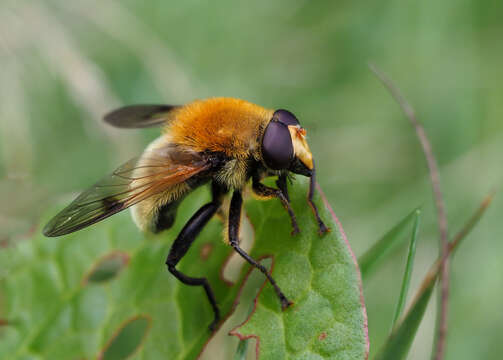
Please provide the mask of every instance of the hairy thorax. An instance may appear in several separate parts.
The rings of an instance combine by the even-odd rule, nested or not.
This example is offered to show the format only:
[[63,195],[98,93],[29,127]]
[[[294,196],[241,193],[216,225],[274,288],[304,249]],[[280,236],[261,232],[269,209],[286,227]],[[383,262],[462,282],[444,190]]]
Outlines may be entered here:
[[[272,115],[273,111],[239,99],[227,98],[214,98],[201,101],[196,101],[177,110],[174,114],[175,119],[166,127],[165,132],[169,134],[173,142],[190,148],[199,152],[209,152],[224,153],[228,158],[242,159],[257,157],[260,150],[258,137]],[[239,167],[243,165],[235,163],[229,167]]]

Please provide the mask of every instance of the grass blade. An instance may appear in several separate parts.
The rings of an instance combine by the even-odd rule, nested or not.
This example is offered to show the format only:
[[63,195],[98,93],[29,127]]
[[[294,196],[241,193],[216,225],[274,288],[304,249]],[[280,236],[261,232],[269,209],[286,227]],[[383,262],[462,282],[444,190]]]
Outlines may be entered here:
[[[396,360],[405,359],[407,355],[425,311],[441,268],[441,259],[437,259],[425,277],[409,309],[405,315],[397,324],[390,335],[387,341],[374,358],[374,360],[378,360],[391,359]],[[457,233],[449,244],[447,256],[457,249],[462,241],[470,232],[478,222],[492,200],[494,193],[486,197],[478,209],[464,226],[459,233]]]
[[404,309],[411,278],[413,268],[415,253],[421,214],[421,210],[417,209],[415,212],[414,223],[411,239],[409,247],[406,266],[399,298],[393,319],[391,329],[393,330]]
[[368,275],[372,273],[381,262],[407,239],[406,232],[407,230],[414,219],[419,208],[417,208],[405,217],[382,237],[368,250],[357,260],[360,267],[361,275],[364,280]]
[[[426,288],[424,288],[420,295],[413,304],[404,318],[392,332],[386,343],[380,351],[374,358],[374,360],[387,360],[391,359],[395,360],[406,359],[408,353],[420,323],[423,317],[434,287],[435,281],[431,281]],[[431,280],[436,280],[437,276],[436,276]]]
[[[241,339],[238,344],[235,355],[234,356],[234,360],[245,360],[246,358],[248,346],[248,339]],[[254,304],[252,304],[249,309],[248,311],[248,315],[246,316],[250,316],[254,310]]]
[[237,348],[236,353],[234,357],[234,360],[245,360],[246,358],[248,346],[248,340],[240,340],[240,341]]

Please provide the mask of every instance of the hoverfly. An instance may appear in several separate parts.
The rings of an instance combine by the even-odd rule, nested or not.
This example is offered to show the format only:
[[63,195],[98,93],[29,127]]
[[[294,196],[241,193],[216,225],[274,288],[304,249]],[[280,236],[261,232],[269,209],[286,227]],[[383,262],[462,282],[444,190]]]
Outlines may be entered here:
[[[283,311],[291,304],[266,268],[253,259],[240,247],[238,235],[243,200],[242,191],[251,178],[252,191],[261,199],[278,198],[290,216],[293,234],[300,232],[290,203],[287,188],[287,177],[290,172],[310,177],[308,200],[317,222],[320,234],[329,231],[320,217],[316,205],[312,202],[315,180],[315,167],[311,152],[306,141],[306,131],[292,113],[286,110],[270,110],[243,100],[232,98],[212,98],[178,106],[166,105],[135,105],[122,107],[104,116],[104,122],[119,128],[141,128],[159,125],[164,127],[162,135],[150,144],[140,157],[130,160],[84,192],[52,219],[43,230],[44,235],[51,237],[64,235],[84,228],[132,206],[132,219],[141,230],[156,233],[170,228],[174,223],[178,205],[190,191],[205,184],[211,184],[212,200],[203,206],[190,218],[174,241],[166,260],[167,269],[184,284],[202,286],[214,311],[214,319],[210,326],[213,331],[221,318],[213,291],[206,278],[194,278],[180,272],[175,268],[204,226],[218,211],[226,194],[232,193],[228,215],[226,234],[228,244],[247,261],[262,272],[271,283],[280,301]],[[268,176],[277,176],[277,188],[266,186],[261,181]]]

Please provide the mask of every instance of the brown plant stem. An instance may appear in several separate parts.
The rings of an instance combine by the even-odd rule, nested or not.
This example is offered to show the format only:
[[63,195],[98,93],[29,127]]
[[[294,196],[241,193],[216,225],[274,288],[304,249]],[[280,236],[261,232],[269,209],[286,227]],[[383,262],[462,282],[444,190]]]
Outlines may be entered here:
[[[471,217],[463,227],[453,238],[448,244],[448,251],[446,256],[450,256],[459,246],[462,240],[468,235],[478,222],[489,206],[493,199],[496,191],[492,191],[489,195],[486,196],[475,213]],[[432,265],[423,280],[411,303],[410,309],[417,301],[425,290],[430,286],[432,281],[435,281],[439,272],[442,260],[442,258],[438,258]]]
[[371,70],[388,90],[400,107],[413,126],[420,142],[425,156],[429,171],[437,213],[437,218],[440,236],[440,257],[441,261],[440,266],[440,284],[441,288],[440,299],[440,311],[437,320],[437,325],[436,348],[434,355],[434,360],[442,360],[445,355],[446,338],[448,327],[448,308],[449,286],[449,258],[448,227],[444,200],[441,192],[439,171],[435,157],[430,143],[422,125],[417,119],[414,110],[391,79],[388,77],[374,65],[370,64],[369,66]]

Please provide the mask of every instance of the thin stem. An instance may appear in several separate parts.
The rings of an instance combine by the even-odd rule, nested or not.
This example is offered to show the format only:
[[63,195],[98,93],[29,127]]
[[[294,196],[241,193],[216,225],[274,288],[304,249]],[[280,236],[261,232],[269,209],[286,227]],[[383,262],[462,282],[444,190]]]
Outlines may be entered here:
[[464,226],[454,237],[449,243],[449,253],[448,255],[458,247],[459,247],[459,244],[473,228],[478,222],[484,213],[491,203],[496,193],[496,190],[493,190],[486,196],[475,213],[472,216],[469,220]]
[[[470,218],[460,231],[457,233],[449,243],[447,256],[450,256],[459,246],[462,240],[464,240],[478,222],[489,206],[495,194],[494,190],[488,195],[486,196],[477,210]],[[442,259],[438,258],[432,265],[427,273],[414,297],[412,304],[416,303],[426,288],[430,286],[432,281],[435,281],[438,274]]]
[[441,190],[439,172],[436,160],[430,143],[422,125],[417,119],[414,110],[391,79],[388,77],[374,65],[370,64],[369,66],[371,70],[388,90],[397,103],[398,103],[413,126],[420,142],[426,159],[429,170],[437,212],[437,218],[440,235],[440,241],[441,275],[440,311],[437,320],[437,325],[436,348],[434,355],[434,360],[442,360],[445,355],[445,342],[447,334],[449,285],[449,258],[448,227],[445,206]]
[[[379,353],[375,359],[386,359],[405,358],[407,354],[421,320],[440,271],[441,258],[438,258],[430,268],[406,313],[401,318],[393,330],[383,349]],[[459,246],[478,222],[488,207],[494,195],[494,192],[487,196],[474,214],[470,218],[449,244],[449,251],[447,256],[451,255]]]

